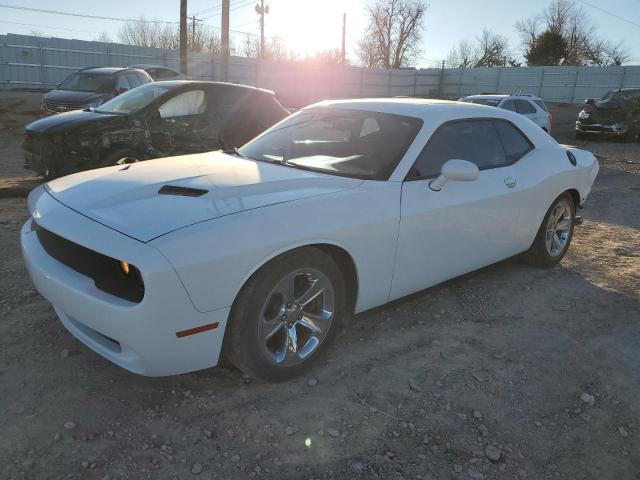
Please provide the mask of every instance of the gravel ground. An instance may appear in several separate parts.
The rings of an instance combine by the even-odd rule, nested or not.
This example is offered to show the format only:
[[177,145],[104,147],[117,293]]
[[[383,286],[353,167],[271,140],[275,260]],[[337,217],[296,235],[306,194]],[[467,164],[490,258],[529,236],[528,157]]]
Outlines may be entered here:
[[[58,322],[52,309],[32,288],[19,255],[18,230],[27,215],[24,199],[0,199],[0,479],[70,478],[75,479],[242,479],[246,478],[311,479],[640,479],[640,180],[640,145],[580,142],[600,157],[601,171],[569,251],[562,264],[546,271],[529,267],[514,259],[489,267],[356,317],[312,375],[290,383],[274,385],[253,381],[237,371],[219,368],[170,378],[142,378],[114,366],[73,339]],[[568,141],[575,107],[554,112],[559,139]],[[4,158],[20,154],[8,152],[20,141],[2,142]]]

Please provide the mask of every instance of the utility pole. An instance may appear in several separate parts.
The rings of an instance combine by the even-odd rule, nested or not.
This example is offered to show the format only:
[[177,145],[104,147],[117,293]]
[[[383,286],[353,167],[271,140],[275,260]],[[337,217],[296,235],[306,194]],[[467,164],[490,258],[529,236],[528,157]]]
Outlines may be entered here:
[[230,0],[222,0],[222,10],[221,31],[222,53],[222,66],[221,73],[222,81],[226,82],[228,81],[229,63],[229,57],[230,53],[229,44],[229,32],[230,10]]
[[342,44],[341,57],[341,61],[342,65],[345,65],[346,57],[345,42],[346,44],[346,13],[343,13],[343,17],[342,36]]
[[180,0],[180,67],[180,72],[183,74],[187,74],[187,0]]
[[256,13],[260,14],[260,29],[261,33],[260,46],[260,57],[264,59],[265,53],[265,48],[264,25],[264,16],[269,13],[269,6],[264,4],[264,0],[260,0],[260,5],[256,4],[255,9]]
[[195,47],[196,35],[196,23],[197,21],[201,22],[203,21],[202,19],[198,19],[194,14],[192,17],[187,17],[187,19],[191,19],[192,23],[191,36],[191,47],[192,51],[193,51]]

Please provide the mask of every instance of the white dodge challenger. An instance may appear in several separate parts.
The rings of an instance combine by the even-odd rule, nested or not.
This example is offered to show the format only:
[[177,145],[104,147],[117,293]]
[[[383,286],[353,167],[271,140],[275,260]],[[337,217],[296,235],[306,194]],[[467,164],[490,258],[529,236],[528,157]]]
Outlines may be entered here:
[[21,230],[22,253],[36,289],[51,302],[64,326],[78,339],[104,357],[133,372],[151,376],[172,375],[217,365],[221,353],[243,371],[269,381],[283,381],[301,374],[325,351],[346,317],[518,254],[534,265],[551,266],[562,259],[572,239],[577,209],[584,203],[600,167],[590,152],[560,145],[530,120],[513,112],[473,104],[415,99],[325,101],[300,110],[237,150],[182,156],[86,171],[49,182],[29,194],[30,218]]

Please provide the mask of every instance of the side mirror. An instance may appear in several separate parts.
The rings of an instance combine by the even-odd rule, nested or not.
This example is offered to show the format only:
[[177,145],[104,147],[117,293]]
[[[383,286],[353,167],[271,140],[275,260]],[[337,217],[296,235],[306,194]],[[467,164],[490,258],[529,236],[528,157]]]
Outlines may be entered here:
[[457,159],[451,159],[444,163],[442,167],[440,176],[433,180],[429,184],[429,188],[434,191],[440,191],[445,183],[448,181],[473,181],[477,179],[479,175],[479,170],[476,164],[469,161]]
[[129,90],[125,87],[121,87],[116,89],[115,90],[114,92],[116,96],[126,92]]
[[588,98],[585,100],[585,104],[588,105],[595,105],[595,99],[591,98]]

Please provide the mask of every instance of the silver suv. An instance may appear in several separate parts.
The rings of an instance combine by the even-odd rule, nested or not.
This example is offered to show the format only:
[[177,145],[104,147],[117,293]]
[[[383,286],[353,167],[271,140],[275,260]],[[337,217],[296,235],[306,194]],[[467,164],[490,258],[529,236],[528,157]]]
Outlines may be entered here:
[[541,127],[544,130],[551,134],[552,115],[549,112],[543,100],[530,94],[516,94],[512,95],[504,94],[482,94],[480,95],[472,95],[459,99],[459,101],[487,105],[514,111],[525,116]]

